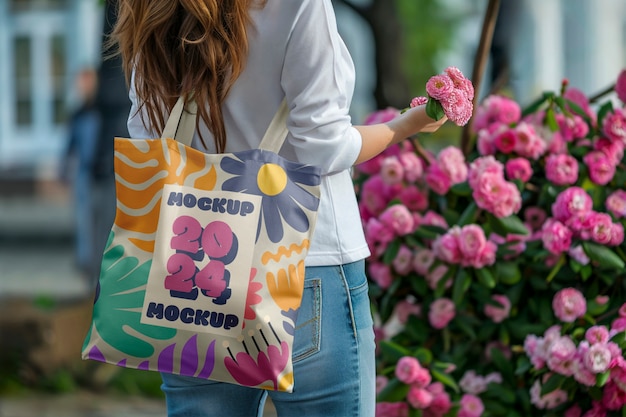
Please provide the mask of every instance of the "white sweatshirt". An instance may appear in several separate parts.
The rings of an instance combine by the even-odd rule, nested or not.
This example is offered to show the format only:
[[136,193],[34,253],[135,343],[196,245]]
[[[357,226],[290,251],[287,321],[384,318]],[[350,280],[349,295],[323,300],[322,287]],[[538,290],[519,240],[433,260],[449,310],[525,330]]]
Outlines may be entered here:
[[[311,266],[344,264],[365,258],[370,253],[365,240],[350,172],[360,150],[362,141],[359,132],[352,126],[349,111],[354,89],[355,73],[351,57],[337,30],[335,16],[330,0],[269,0],[264,8],[252,12],[254,28],[249,31],[250,47],[245,69],[234,85],[223,107],[227,138],[226,152],[234,152],[257,147],[274,114],[285,96],[290,110],[288,121],[289,133],[280,154],[289,159],[320,167],[322,171],[321,196],[317,221],[306,265]],[[156,137],[155,132],[143,125],[134,90],[131,85],[130,97],[132,104],[128,125],[130,136],[134,138]],[[200,126],[208,149],[202,146],[196,133],[192,146],[209,153],[214,152],[213,137],[205,126]]]

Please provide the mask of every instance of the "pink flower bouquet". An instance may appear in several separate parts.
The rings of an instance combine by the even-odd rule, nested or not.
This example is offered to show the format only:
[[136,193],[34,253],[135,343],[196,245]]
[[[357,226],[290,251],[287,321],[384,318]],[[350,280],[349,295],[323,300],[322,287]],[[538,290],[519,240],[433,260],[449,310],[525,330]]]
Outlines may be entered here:
[[472,115],[473,111],[474,88],[472,82],[464,76],[458,68],[454,67],[447,67],[443,74],[436,75],[431,77],[426,84],[427,97],[422,96],[414,98],[411,102],[411,107],[426,104],[426,110],[428,115],[435,120],[439,120],[445,115],[451,121],[459,126],[463,126],[467,124]]

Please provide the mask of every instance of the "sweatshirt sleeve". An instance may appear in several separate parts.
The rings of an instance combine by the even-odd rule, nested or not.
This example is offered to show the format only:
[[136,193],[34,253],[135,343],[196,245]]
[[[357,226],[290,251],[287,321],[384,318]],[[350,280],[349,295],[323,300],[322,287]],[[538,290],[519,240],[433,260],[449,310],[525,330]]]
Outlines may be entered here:
[[298,161],[320,167],[323,173],[330,174],[348,169],[353,165],[360,151],[362,141],[360,134],[352,125],[349,113],[355,82],[355,69],[350,55],[337,30],[335,14],[330,0],[303,0],[301,8],[294,22],[287,45],[281,82],[290,107],[288,142],[294,147]]

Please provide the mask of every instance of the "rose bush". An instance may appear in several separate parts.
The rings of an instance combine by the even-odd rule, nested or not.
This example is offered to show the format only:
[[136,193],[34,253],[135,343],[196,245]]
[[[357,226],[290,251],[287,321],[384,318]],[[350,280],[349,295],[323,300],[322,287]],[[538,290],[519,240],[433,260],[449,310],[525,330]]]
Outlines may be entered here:
[[[456,145],[437,150],[425,150],[409,140],[391,148],[378,157],[356,167],[354,176],[366,238],[373,254],[367,261],[373,310],[377,322],[378,416],[556,416],[579,417],[626,415],[626,284],[624,230],[626,211],[626,171],[623,166],[626,143],[626,72],[620,73],[614,93],[601,104],[591,104],[581,92],[564,82],[559,92],[547,92],[525,109],[507,96],[487,96],[473,112],[473,148],[467,156]],[[366,123],[390,119],[400,113],[393,108],[374,113]]]

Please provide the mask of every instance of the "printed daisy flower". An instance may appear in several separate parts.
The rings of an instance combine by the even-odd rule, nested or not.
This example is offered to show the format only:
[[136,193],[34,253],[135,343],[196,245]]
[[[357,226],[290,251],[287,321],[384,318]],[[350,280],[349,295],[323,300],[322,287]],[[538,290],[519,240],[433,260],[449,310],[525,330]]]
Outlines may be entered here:
[[263,223],[270,240],[275,243],[280,241],[284,235],[283,220],[294,229],[300,232],[306,232],[310,226],[308,218],[303,208],[312,211],[317,210],[319,203],[319,197],[306,188],[320,185],[319,169],[312,166],[305,166],[293,162],[287,161],[275,154],[256,149],[233,154],[236,158],[226,157],[221,160],[221,168],[226,172],[235,176],[223,182],[222,188],[224,191],[243,192],[249,194],[260,195],[262,199],[262,215],[263,221],[259,223],[257,230],[257,241],[260,235]]

